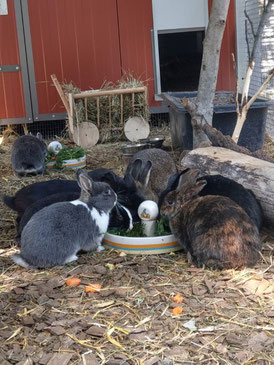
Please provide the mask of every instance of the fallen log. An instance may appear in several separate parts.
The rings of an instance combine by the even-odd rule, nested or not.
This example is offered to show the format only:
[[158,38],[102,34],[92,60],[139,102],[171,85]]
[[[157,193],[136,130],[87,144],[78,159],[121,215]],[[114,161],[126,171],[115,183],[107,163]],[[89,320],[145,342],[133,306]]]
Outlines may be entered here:
[[219,174],[225,177],[230,178],[237,182],[242,184],[246,188],[252,190],[260,203],[264,212],[266,224],[274,225],[274,164],[270,162],[266,161],[227,149],[219,147],[208,147],[206,148],[200,148],[190,151],[182,160],[180,165],[184,168],[196,168],[200,170],[202,174],[211,174],[209,175]]

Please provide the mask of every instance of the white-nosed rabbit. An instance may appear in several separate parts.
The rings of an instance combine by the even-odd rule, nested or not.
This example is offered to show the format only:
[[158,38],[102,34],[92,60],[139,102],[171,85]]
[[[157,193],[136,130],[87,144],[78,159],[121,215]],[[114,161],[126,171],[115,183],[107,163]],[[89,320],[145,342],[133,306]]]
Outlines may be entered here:
[[246,266],[249,267],[254,266],[260,256],[261,242],[258,229],[246,212],[237,204],[227,197],[209,195],[201,197],[198,196],[199,192],[203,189],[206,184],[206,180],[198,180],[199,170],[190,170],[180,177],[177,189],[169,192],[164,198],[161,208],[161,215],[168,217],[171,230],[185,251],[191,255],[194,261],[199,267],[204,265],[219,269],[238,268]]
[[11,154],[11,160],[12,166],[14,173],[18,176],[23,176],[31,174],[35,175],[39,174],[43,174],[45,169],[45,157],[47,154],[47,148],[46,144],[42,140],[42,135],[38,132],[36,136],[29,135],[25,135],[20,137],[16,139],[12,147]]
[[109,213],[116,203],[117,196],[107,183],[101,182],[95,182],[82,170],[77,170],[77,181],[81,188],[81,194],[79,199],[69,202],[64,202],[56,203],[46,207],[34,214],[23,230],[21,237],[21,252],[12,256],[14,262],[24,267],[33,266],[40,268],[59,266],[77,260],[77,252],[81,250],[85,251],[102,250],[101,242],[104,234],[107,230],[109,222]]
[[154,201],[158,203],[158,200],[161,192],[166,188],[170,175],[171,175],[177,172],[176,164],[173,159],[168,152],[158,148],[153,148],[149,149],[142,150],[134,154],[132,158],[131,158],[127,167],[126,173],[131,174],[134,179],[139,190],[144,194],[146,199]]

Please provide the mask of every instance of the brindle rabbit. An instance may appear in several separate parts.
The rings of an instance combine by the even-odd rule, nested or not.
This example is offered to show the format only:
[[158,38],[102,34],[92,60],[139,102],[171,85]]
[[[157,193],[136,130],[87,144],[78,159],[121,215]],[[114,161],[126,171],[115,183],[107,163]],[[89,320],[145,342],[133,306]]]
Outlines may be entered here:
[[249,267],[254,266],[260,257],[261,243],[259,233],[257,228],[244,210],[237,204],[227,197],[207,195],[209,196],[199,197],[198,194],[207,183],[205,180],[198,180],[199,171],[194,169],[189,171],[180,178],[177,189],[170,192],[166,195],[161,207],[161,215],[168,217],[171,230],[185,251],[190,254],[195,264],[199,267],[203,265],[219,269],[238,268],[246,266]]

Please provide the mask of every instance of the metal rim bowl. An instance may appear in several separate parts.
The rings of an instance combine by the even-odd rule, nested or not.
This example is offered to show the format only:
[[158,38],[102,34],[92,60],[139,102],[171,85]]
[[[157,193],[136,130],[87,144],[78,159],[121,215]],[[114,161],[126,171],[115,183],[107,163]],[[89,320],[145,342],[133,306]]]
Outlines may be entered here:
[[122,152],[124,156],[131,156],[135,153],[143,149],[149,148],[148,147],[148,145],[144,143],[138,143],[134,144],[127,144],[121,147]]
[[140,143],[144,143],[149,145],[149,147],[157,148],[161,148],[164,141],[164,138],[162,137],[152,137],[154,138],[150,138],[140,139],[139,141]]
[[173,252],[181,250],[181,246],[179,244],[176,240],[173,234],[168,235],[164,236],[144,237],[130,237],[122,236],[106,233],[103,239],[104,246],[111,249],[114,249],[121,252],[122,251],[128,254],[140,254],[144,255],[153,254],[159,254]]

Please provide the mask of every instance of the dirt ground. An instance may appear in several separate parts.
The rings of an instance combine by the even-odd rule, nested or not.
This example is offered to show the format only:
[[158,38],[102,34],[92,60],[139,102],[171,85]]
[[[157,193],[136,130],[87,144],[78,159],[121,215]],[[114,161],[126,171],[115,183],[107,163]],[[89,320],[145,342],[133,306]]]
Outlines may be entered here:
[[[185,255],[179,252],[161,255],[126,255],[107,249],[102,252],[81,255],[76,263],[44,271],[21,268],[13,264],[9,256],[17,250],[13,242],[15,235],[15,214],[0,202],[0,365],[17,364],[65,365],[70,364],[95,365],[101,364],[116,365],[136,364],[142,365],[203,364],[274,364],[274,268],[273,264],[274,230],[266,229],[262,232],[263,246],[262,258],[255,268],[238,271],[230,270],[220,272],[195,268],[188,264]],[[18,189],[32,182],[57,178],[74,178],[74,171],[48,172],[42,177],[20,179],[13,175],[10,164],[11,139],[5,144],[0,146],[0,193],[13,195]],[[98,145],[87,152],[87,170],[106,166],[121,175],[126,165],[118,143]],[[99,283],[103,287],[99,293],[85,293],[85,286],[89,283]],[[81,285],[74,288],[65,285],[66,278],[76,277],[81,279]],[[274,153],[273,142],[268,138],[265,148],[269,153]],[[178,292],[183,298],[182,304],[176,304],[173,299]],[[174,316],[172,309],[177,306],[182,306],[182,313]],[[170,148],[170,140],[165,129],[166,137],[165,146]],[[179,162],[179,152],[172,152],[175,159]]]

